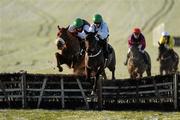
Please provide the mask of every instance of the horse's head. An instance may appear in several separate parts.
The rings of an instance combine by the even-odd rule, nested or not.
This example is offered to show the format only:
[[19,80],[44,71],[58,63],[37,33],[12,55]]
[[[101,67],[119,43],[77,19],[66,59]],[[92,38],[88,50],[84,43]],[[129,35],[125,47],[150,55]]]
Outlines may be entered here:
[[96,40],[95,33],[89,33],[86,38],[85,42],[86,50],[88,53],[91,52],[97,51],[96,50],[96,49],[98,46],[98,41]]
[[164,44],[160,44],[158,41],[159,47],[158,48],[159,52],[159,56],[163,55],[164,54],[168,51],[166,47],[165,48]]
[[140,44],[134,44],[130,49],[130,56],[134,57],[138,57],[140,52],[139,51],[138,45]]
[[66,48],[66,44],[68,37],[67,32],[67,28],[60,28],[58,25],[58,30],[57,37],[55,42],[57,46],[57,48],[60,50],[64,50],[62,49]]

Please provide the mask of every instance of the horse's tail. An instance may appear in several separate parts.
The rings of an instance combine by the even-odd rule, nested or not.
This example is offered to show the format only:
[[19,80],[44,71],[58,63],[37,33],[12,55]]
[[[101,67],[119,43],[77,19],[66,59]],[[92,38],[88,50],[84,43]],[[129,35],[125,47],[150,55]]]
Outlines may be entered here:
[[110,45],[111,46],[111,50],[112,50],[110,54],[109,53],[109,58],[107,66],[111,72],[112,71],[115,70],[116,62],[116,57],[115,52],[112,46]]

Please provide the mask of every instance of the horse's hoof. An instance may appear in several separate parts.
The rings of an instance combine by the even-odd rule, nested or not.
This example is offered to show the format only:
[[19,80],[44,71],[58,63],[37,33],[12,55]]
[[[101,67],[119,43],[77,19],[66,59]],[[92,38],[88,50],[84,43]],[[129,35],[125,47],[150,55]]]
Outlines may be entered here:
[[63,70],[63,68],[61,67],[57,67],[59,68],[59,72],[62,72]]

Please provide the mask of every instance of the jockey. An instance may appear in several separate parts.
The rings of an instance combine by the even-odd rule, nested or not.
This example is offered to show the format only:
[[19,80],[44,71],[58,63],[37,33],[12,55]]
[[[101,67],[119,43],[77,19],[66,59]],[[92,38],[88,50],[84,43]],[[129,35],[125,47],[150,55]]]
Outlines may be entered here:
[[73,35],[77,37],[80,43],[80,47],[81,51],[80,49],[80,54],[81,56],[84,52],[85,48],[84,38],[85,39],[89,30],[90,24],[85,20],[80,18],[76,18],[72,25],[69,26],[68,31],[72,33]]
[[135,28],[134,27],[133,32],[129,37],[128,40],[128,44],[129,48],[126,60],[124,63],[124,65],[127,65],[128,60],[130,56],[129,55],[130,49],[133,45],[138,44],[139,51],[143,54],[143,57],[146,64],[148,64],[148,61],[146,56],[144,52],[145,46],[146,48],[146,43],[144,35],[142,34],[140,28]]
[[108,39],[107,41],[109,34],[109,30],[107,25],[103,20],[102,16],[99,14],[95,14],[93,17],[93,24],[90,26],[89,31],[90,32],[97,34],[94,36],[96,36],[96,40],[98,40],[103,49],[105,59],[107,62],[108,56]]
[[[169,50],[169,52],[172,56],[173,59],[175,59],[174,50],[173,49],[175,42],[173,37],[167,32],[162,32],[161,38],[160,38],[159,42],[160,46],[162,44],[164,44],[165,48]],[[159,60],[160,56],[159,56],[157,60]]]

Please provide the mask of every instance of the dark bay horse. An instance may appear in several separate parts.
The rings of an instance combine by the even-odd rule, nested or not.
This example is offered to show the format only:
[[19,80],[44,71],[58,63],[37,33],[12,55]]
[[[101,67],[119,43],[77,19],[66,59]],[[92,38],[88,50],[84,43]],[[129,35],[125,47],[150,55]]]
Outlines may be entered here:
[[107,67],[112,73],[112,80],[115,80],[115,67],[116,63],[115,52],[113,48],[109,45],[110,52],[108,60],[106,64],[105,65],[105,60],[103,50],[101,46],[100,46],[98,41],[96,40],[95,35],[94,33],[89,33],[87,37],[86,38],[85,42],[86,50],[86,62],[87,78],[93,77],[94,76],[95,78],[93,86],[93,93],[95,92],[97,84],[97,80],[99,79],[99,75],[101,74],[105,74],[105,68]]
[[[165,72],[165,74],[169,74],[174,73],[178,70],[179,58],[178,54],[174,51],[170,52],[164,45],[165,44],[159,44],[159,48],[158,49],[159,51],[158,55],[159,53],[157,60],[158,61],[160,62],[160,70],[159,68],[160,72],[160,75],[163,75],[163,72]],[[173,52],[175,53],[172,53]]]
[[128,66],[127,64],[129,75],[130,73],[130,78],[134,79],[139,78],[141,78],[142,77],[144,72],[146,71],[147,75],[147,76],[151,76],[151,60],[149,55],[146,51],[145,53],[149,64],[146,64],[144,61],[142,53],[139,50],[138,45],[134,45],[130,50],[130,56],[128,60]]
[[60,28],[58,25],[58,32],[56,42],[57,47],[61,52],[62,53],[56,52],[55,54],[57,62],[57,66],[60,72],[64,71],[62,70],[64,69],[60,66],[63,64],[65,64],[70,68],[72,68],[75,74],[81,75],[85,74],[85,55],[81,56],[79,56],[80,48],[80,44],[78,39],[68,31],[68,27],[66,28]]

